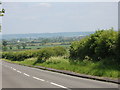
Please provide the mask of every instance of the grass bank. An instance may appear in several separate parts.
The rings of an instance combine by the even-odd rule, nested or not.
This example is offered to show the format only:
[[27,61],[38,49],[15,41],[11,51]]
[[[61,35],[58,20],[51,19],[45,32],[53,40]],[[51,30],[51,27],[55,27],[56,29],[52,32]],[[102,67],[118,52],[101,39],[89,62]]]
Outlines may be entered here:
[[103,60],[99,62],[94,62],[86,60],[80,61],[82,62],[73,63],[69,62],[69,59],[64,59],[64,57],[60,56],[62,57],[58,56],[60,57],[52,57],[46,60],[46,62],[40,63],[36,63],[35,65],[35,63],[37,60],[37,58],[32,58],[26,59],[23,61],[12,61],[5,59],[4,60],[14,63],[22,64],[27,65],[31,65],[42,66],[46,67],[51,68],[62,70],[66,70],[82,74],[84,74],[103,77],[108,77],[113,79],[118,78],[120,77],[119,72],[120,74],[120,71],[118,67],[118,65],[113,64],[109,64],[105,62],[107,60]]

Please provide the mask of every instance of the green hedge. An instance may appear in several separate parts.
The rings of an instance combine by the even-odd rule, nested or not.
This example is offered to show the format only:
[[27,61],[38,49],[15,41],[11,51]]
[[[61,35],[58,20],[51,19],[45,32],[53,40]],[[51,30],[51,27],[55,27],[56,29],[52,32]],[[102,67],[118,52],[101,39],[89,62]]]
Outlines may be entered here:
[[2,54],[2,58],[8,59],[14,61],[23,61],[25,59],[33,57],[38,57],[38,62],[42,62],[51,57],[52,56],[62,56],[66,54],[67,52],[65,48],[63,47],[45,47],[47,48],[43,48],[39,50],[27,50],[29,51],[25,50],[27,51],[12,52],[3,52]]
[[24,59],[34,57],[35,52],[33,51],[21,51],[19,52],[3,52],[2,54],[2,58],[8,59],[14,61],[23,61]]

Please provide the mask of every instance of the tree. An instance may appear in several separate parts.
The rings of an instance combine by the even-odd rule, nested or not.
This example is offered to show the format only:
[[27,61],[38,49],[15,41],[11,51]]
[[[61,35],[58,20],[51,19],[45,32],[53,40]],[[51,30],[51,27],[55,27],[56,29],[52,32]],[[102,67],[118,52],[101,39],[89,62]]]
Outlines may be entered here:
[[6,40],[3,40],[2,44],[3,46],[3,50],[6,51],[7,50],[7,46],[8,44]]
[[18,44],[16,45],[17,49],[20,49],[20,45]]
[[24,49],[25,49],[27,45],[26,43],[22,43],[23,50]]
[[12,50],[13,48],[12,44],[11,46],[10,44],[9,49]]
[[44,45],[50,41],[48,38],[42,40],[42,45]]
[[6,40],[2,40],[4,41],[2,43],[5,48],[8,44]]
[[[1,11],[0,9],[0,16],[4,16],[5,11],[4,7]],[[0,33],[1,31],[1,23],[0,25]],[[2,4],[0,1],[0,6]]]
[[[0,12],[0,16],[4,16],[5,10],[3,7],[2,10]],[[0,1],[0,6],[2,4]]]
[[5,10],[6,9],[2,9],[0,12],[0,16],[4,16]]
[[104,59],[108,57],[114,57],[116,55],[115,51],[116,53],[115,47],[116,49],[117,38],[118,32],[114,31],[112,27],[111,29],[107,30],[102,30],[96,31],[93,35],[92,33],[89,37],[83,38],[83,39],[79,41],[73,42],[70,48],[70,58],[73,59],[77,59],[84,60],[86,56],[91,57],[89,58],[93,58],[91,59],[97,61]]

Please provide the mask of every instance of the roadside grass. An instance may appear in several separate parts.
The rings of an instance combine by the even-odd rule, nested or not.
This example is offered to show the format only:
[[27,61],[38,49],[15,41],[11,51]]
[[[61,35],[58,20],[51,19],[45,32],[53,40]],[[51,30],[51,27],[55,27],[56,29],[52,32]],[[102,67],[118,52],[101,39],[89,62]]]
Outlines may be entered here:
[[[90,75],[94,76],[105,77],[113,78],[111,79],[119,78],[120,76],[118,73],[120,73],[120,71],[117,65],[112,64],[108,64],[110,65],[104,63],[104,60],[99,62],[95,62],[84,60],[85,61],[81,61],[75,64],[70,62],[69,63],[69,59],[64,59],[64,57],[60,57],[61,56],[57,57],[52,57],[47,60],[45,61],[47,62],[42,63],[38,63],[34,65],[37,66],[41,66],[51,68],[62,70],[65,70],[77,73]],[[36,62],[37,58],[28,58],[30,59],[26,59],[23,61],[15,61],[5,60],[7,61],[20,64],[28,65],[32,65]]]

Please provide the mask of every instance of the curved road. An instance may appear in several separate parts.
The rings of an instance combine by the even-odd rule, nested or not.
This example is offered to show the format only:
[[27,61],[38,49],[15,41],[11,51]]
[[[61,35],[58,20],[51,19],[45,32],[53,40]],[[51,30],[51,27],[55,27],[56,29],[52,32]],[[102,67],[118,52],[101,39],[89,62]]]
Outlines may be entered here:
[[2,88],[51,88],[55,89],[57,88],[61,90],[77,90],[75,89],[79,90],[81,88],[105,88],[109,90],[118,90],[118,84],[111,83],[99,81],[87,79],[71,76],[59,73],[48,71],[43,70],[35,68],[13,64],[2,61],[2,64],[0,64],[0,68],[2,65]]

